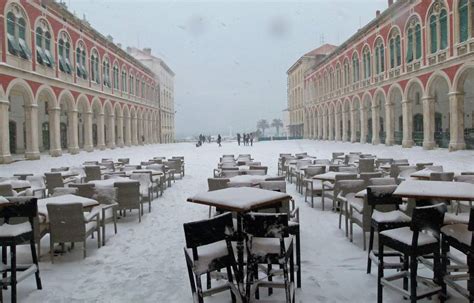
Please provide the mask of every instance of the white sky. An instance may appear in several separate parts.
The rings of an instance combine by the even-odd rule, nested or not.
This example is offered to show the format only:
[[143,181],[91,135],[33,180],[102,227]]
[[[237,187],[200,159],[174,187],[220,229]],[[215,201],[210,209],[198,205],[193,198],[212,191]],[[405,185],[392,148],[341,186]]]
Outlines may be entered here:
[[270,121],[274,118],[282,118],[282,110],[287,107],[286,71],[301,55],[321,45],[322,34],[325,42],[338,45],[375,17],[375,11],[387,8],[387,0],[356,0],[274,1],[189,1],[135,0],[131,1],[113,0],[65,0],[71,10],[81,17],[84,13],[91,25],[104,35],[112,35],[115,42],[125,46],[151,47],[154,54],[164,59],[176,74],[175,85],[176,132],[178,138],[201,133],[210,134],[249,131],[255,130],[257,120],[264,118]]

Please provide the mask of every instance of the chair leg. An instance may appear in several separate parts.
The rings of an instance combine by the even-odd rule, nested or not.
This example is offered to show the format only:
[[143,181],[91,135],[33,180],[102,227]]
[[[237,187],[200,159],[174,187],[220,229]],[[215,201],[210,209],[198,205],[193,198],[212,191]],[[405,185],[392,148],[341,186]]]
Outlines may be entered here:
[[[101,246],[101,232],[100,227],[97,227],[97,240],[98,248],[102,247]],[[105,235],[104,237],[104,243],[105,241]],[[105,228],[105,223],[104,226]]]
[[11,266],[11,275],[10,279],[11,285],[11,301],[12,303],[16,303],[17,301],[17,293],[16,266],[17,268],[16,261],[16,245],[12,245],[10,246]]
[[53,265],[54,261],[54,243],[52,239],[51,234],[50,235],[50,252],[51,262]]
[[[403,271],[408,272],[409,268],[409,263],[410,259],[408,254],[405,254],[403,258]],[[408,291],[408,285],[409,281],[408,277],[405,276],[403,279],[403,289]]]
[[416,279],[417,275],[417,269],[418,265],[416,256],[412,255],[410,257],[410,302],[412,303],[416,303],[417,299],[416,297],[417,293],[417,283]]
[[31,251],[32,255],[33,263],[34,263],[36,267],[35,276],[37,287],[37,289],[42,289],[42,285],[40,277],[39,267],[38,263],[38,259],[35,246],[34,239],[31,239],[30,242]]
[[366,251],[366,233],[363,229],[362,233],[363,239],[363,250]]
[[[5,266],[7,266],[7,246],[3,245],[5,246],[2,246],[2,264]],[[2,278],[5,279],[7,278],[7,271],[4,271],[2,275]],[[7,285],[5,285],[4,284],[3,289],[7,289]]]
[[[442,291],[445,283],[444,282],[443,276],[444,278],[443,271],[441,265],[440,254],[440,250],[438,246],[438,249],[434,252],[433,256],[434,256],[433,264],[434,268],[434,282],[442,287]],[[439,294],[440,297],[443,296],[443,292],[441,291]]]
[[369,245],[367,261],[367,274],[370,274],[371,272],[371,267],[372,263],[371,260],[370,255],[373,250],[374,232],[374,228],[372,225],[370,228],[369,243]]
[[383,301],[383,285],[381,284],[381,280],[383,277],[384,273],[383,269],[384,263],[383,256],[384,258],[384,253],[383,251],[384,249],[382,241],[379,239],[378,257],[379,263],[378,268],[377,287],[377,301],[378,303],[382,303]]
[[203,293],[201,280],[200,276],[197,276],[196,274],[197,293],[198,297],[198,301],[199,303],[203,303],[204,302],[203,297]]
[[211,276],[209,271],[206,275],[207,289],[211,289],[212,285],[211,284]]
[[[102,227],[101,225],[102,231],[102,246],[105,246],[105,242],[106,228],[105,219],[103,219],[103,221],[101,223]],[[99,226],[98,229],[100,228]]]
[[[271,277],[272,264],[268,264],[267,267],[267,274],[268,280],[270,283],[273,279],[272,275]],[[268,290],[268,296],[272,295],[273,293],[273,288],[269,287]]]
[[300,233],[299,228],[296,234],[296,255],[297,273],[297,287],[300,288],[301,288],[301,260],[300,241]]

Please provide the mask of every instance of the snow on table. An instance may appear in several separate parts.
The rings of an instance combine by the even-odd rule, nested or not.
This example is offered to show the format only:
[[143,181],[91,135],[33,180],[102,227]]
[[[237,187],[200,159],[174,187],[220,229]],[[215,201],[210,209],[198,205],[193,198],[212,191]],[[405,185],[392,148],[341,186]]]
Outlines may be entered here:
[[290,200],[292,196],[283,193],[250,187],[240,187],[236,188],[229,188],[196,194],[196,195],[187,199],[188,202],[202,204],[216,207],[232,211],[243,212],[247,211],[282,201]]
[[326,181],[335,181],[337,175],[345,175],[350,174],[352,173],[344,172],[331,172],[333,171],[313,176],[313,179],[316,179]]
[[117,182],[135,182],[138,180],[132,180],[128,178],[120,177],[114,177],[116,178],[112,178],[104,180],[96,180],[90,181],[87,183],[93,184],[97,187],[107,188],[114,187],[114,184]]
[[30,182],[25,180],[21,180],[11,179],[12,180],[7,180],[0,182],[0,185],[9,184],[13,187],[11,188],[15,190],[17,189],[21,189],[30,188],[31,186]]
[[99,204],[96,200],[91,199],[71,194],[66,195],[46,198],[42,199],[38,199],[38,213],[44,217],[47,223],[49,221],[48,217],[47,204],[60,204],[81,203],[84,208],[90,208]]
[[420,170],[411,174],[410,177],[422,179],[430,179],[431,173],[436,172],[443,172],[443,167],[441,166],[433,166],[433,167]]
[[409,180],[401,183],[397,188],[393,194],[395,196],[410,198],[417,198],[421,199],[438,198],[454,200],[460,200],[469,201],[474,200],[474,184],[460,182],[438,181],[429,181]]

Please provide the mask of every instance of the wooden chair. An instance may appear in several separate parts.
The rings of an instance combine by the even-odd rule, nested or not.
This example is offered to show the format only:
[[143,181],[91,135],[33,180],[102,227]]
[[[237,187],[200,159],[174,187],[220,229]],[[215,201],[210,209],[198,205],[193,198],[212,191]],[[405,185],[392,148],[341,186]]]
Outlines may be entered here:
[[85,166],[84,168],[86,177],[85,178],[85,182],[93,181],[96,180],[100,180],[102,179],[102,175],[100,166],[96,165],[98,166]]
[[123,215],[126,216],[126,210],[138,209],[139,221],[141,223],[141,218],[143,211],[143,205],[140,199],[140,183],[137,181],[134,182],[115,182],[113,186],[117,188],[116,199],[118,205],[116,210],[122,211]]
[[48,190],[48,195],[52,195],[54,193],[54,189],[59,187],[60,188],[64,188],[66,184],[73,183],[72,179],[68,180],[64,180],[60,172],[53,172],[49,173],[45,173],[46,184],[47,192]]
[[[307,198],[309,193],[311,196],[311,207],[315,208],[314,207],[314,196],[322,196],[322,192],[323,190],[322,186],[322,182],[321,180],[313,179],[313,177],[320,174],[324,174],[326,171],[326,166],[309,166],[305,171],[304,188],[305,186],[305,202],[307,202]],[[324,207],[323,205],[323,209],[324,211]]]
[[375,159],[360,158],[359,161],[359,165],[358,167],[359,173],[371,173],[375,171]]

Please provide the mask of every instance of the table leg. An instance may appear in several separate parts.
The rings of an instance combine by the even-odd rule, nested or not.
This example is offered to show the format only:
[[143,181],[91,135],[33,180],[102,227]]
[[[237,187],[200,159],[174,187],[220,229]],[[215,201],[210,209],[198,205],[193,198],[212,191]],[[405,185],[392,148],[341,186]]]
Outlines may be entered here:
[[243,283],[244,279],[244,246],[243,242],[244,238],[242,228],[242,216],[239,212],[239,214],[237,214],[237,248],[238,266],[240,274],[239,275],[239,283]]

